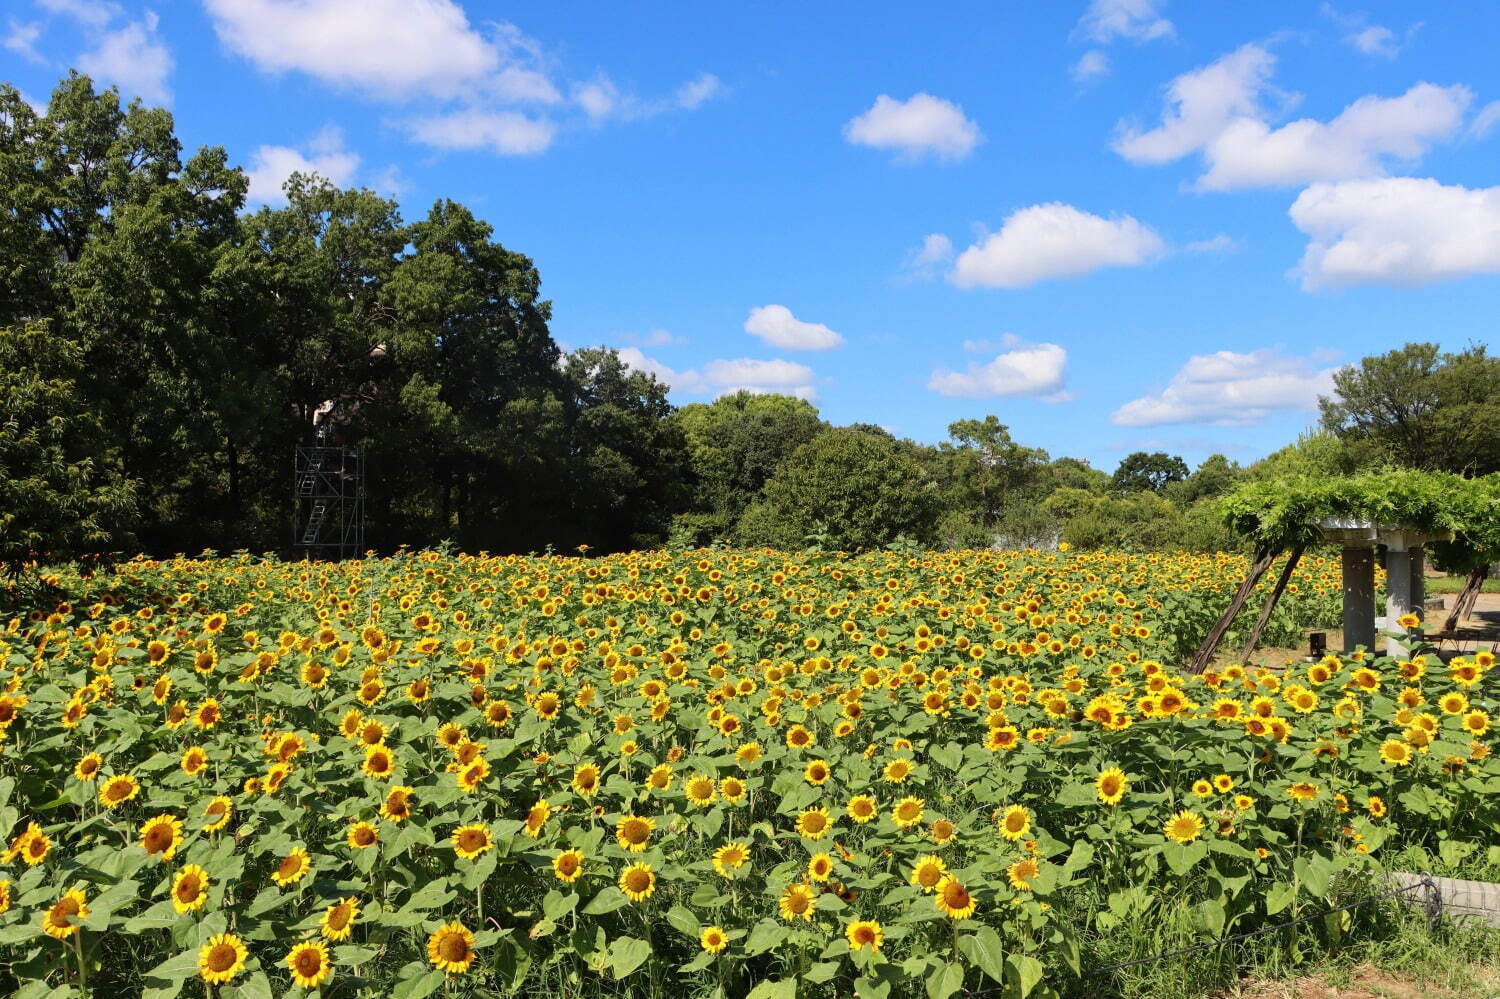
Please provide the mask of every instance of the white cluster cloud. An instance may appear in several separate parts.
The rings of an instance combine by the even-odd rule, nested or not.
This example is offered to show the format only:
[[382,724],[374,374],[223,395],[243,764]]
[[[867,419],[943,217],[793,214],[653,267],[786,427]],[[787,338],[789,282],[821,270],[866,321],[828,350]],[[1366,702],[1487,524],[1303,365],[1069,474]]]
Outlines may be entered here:
[[1086,52],[1077,60],[1070,69],[1070,73],[1075,82],[1086,83],[1094,79],[1108,75],[1111,69],[1108,55],[1102,50],[1094,49]]
[[688,111],[695,110],[725,92],[724,86],[715,74],[704,73],[680,86],[666,98],[646,99],[620,89],[616,83],[605,74],[601,73],[591,81],[575,84],[572,92],[574,101],[592,121],[597,123],[609,120],[632,120],[650,117],[673,111]]
[[1263,47],[1251,43],[1208,65],[1178,76],[1169,85],[1161,124],[1147,132],[1123,125],[1113,147],[1133,164],[1161,164],[1199,153],[1206,168],[1196,186],[1208,190],[1272,186],[1298,186],[1313,182],[1385,175],[1387,160],[1418,161],[1432,145],[1456,135],[1473,96],[1469,88],[1418,83],[1398,98],[1361,97],[1328,123],[1306,118],[1273,128],[1261,99],[1268,94],[1275,57]]
[[408,120],[405,126],[408,133],[419,142],[437,149],[470,151],[485,150],[504,156],[534,155],[544,152],[552,145],[558,126],[548,118],[532,117],[514,110],[466,109]]
[[[172,100],[168,79],[174,66],[172,55],[159,34],[159,17],[149,9],[137,20],[124,20],[123,8],[109,0],[37,0],[36,6],[49,14],[67,17],[77,23],[89,47],[73,58],[73,65],[99,82],[117,86],[126,102],[137,97],[146,102],[164,104]],[[4,47],[32,61],[45,62],[35,46],[44,29],[40,22],[23,23],[11,20],[9,33],[4,40]]]
[[36,49],[35,44],[42,34],[42,25],[38,22],[22,22],[12,18],[8,22],[8,29],[0,44],[6,49],[34,63],[45,63],[45,59]]
[[914,160],[930,155],[941,161],[961,160],[969,155],[983,138],[978,126],[966,117],[959,105],[925,93],[917,93],[905,102],[881,94],[870,109],[849,121],[844,127],[844,136],[849,143],[896,151],[903,159]]
[[788,350],[826,350],[836,348],[844,343],[843,337],[824,324],[807,322],[797,319],[787,307],[776,303],[752,308],[744,324],[744,330],[773,346]]
[[618,349],[619,356],[628,367],[651,374],[675,391],[691,394],[720,396],[741,391],[782,394],[813,400],[817,397],[814,372],[806,365],[781,359],[763,360],[745,358],[711,360],[701,370],[693,369],[678,371],[648,357],[635,346]]
[[[1369,23],[1367,17],[1361,13],[1344,14],[1340,12],[1326,1],[1321,8],[1322,14],[1341,28],[1343,41],[1362,54],[1390,59],[1394,59],[1399,55],[1402,45],[1395,32],[1385,26]],[[1407,31],[1408,38],[1416,30],[1417,25]]]
[[605,75],[567,87],[556,82],[552,62],[539,43],[510,23],[476,26],[456,0],[204,0],[221,42],[264,72],[275,74],[294,72],[380,100],[409,105],[419,102],[426,110],[396,123],[414,140],[443,150],[482,150],[505,156],[533,155],[549,149],[561,126],[556,118],[571,109],[593,122],[642,118],[672,110],[694,110],[725,90],[717,77],[705,73],[683,84],[667,98],[648,100],[623,91]]
[[285,204],[284,184],[293,173],[316,174],[341,187],[352,181],[361,161],[360,155],[345,149],[342,131],[331,126],[324,129],[302,149],[285,146],[262,145],[253,152],[247,174],[249,185],[247,200],[253,203],[276,205]]
[[1319,395],[1331,392],[1334,367],[1318,367],[1321,355],[1303,358],[1289,356],[1275,350],[1265,349],[1247,353],[1224,350],[1210,354],[1192,356],[1164,388],[1123,405],[1112,414],[1111,422],[1120,426],[1143,427],[1180,423],[1223,425],[1249,425],[1261,422],[1274,410],[1305,410],[1313,408]]
[[1008,216],[999,231],[984,238],[960,254],[948,278],[959,287],[1021,288],[1049,279],[1074,277],[1108,267],[1138,266],[1151,262],[1165,251],[1165,243],[1156,231],[1128,215],[1105,219],[1064,203],[1056,202],[1025,207]]
[[1154,0],[1092,0],[1075,29],[1076,36],[1103,44],[1122,38],[1137,42],[1143,42],[1172,37],[1175,33],[1175,26],[1161,15],[1159,8],[1165,5]]
[[[498,83],[497,74],[512,54],[501,39],[487,39],[471,25],[463,8],[450,0],[204,0],[218,36],[229,48],[269,73],[302,72],[328,83],[399,100],[422,95],[452,98],[478,85]],[[551,101],[560,99],[554,88],[540,87],[532,92]]]
[[[944,396],[970,398],[988,398],[1014,396],[1038,396],[1049,402],[1066,401],[1069,397],[1063,390],[1067,351],[1059,345],[1050,343],[1027,344],[1010,334],[1001,341],[1002,351],[986,364],[969,364],[963,372],[939,369],[933,372],[928,382],[928,388]],[[981,341],[966,341],[964,349],[972,351],[992,346]]]
[[1500,186],[1473,189],[1425,178],[1379,178],[1313,185],[1301,193],[1288,211],[1294,224],[1310,238],[1297,272],[1305,290],[1368,283],[1418,285],[1483,273],[1500,273]]
[[1183,248],[1187,253],[1225,253],[1232,252],[1239,248],[1238,243],[1226,233],[1219,233],[1212,237],[1187,243]]
[[[1164,3],[1153,0],[1092,0],[1073,32],[1073,38],[1104,45],[1123,39],[1139,44],[1175,36],[1175,26],[1160,14],[1160,8]],[[1108,56],[1100,47],[1085,52],[1069,70],[1076,83],[1084,84],[1107,75],[1111,68]]]
[[955,251],[951,240],[947,235],[940,233],[933,233],[925,236],[921,245],[908,252],[903,268],[907,277],[914,280],[931,280],[953,260]]

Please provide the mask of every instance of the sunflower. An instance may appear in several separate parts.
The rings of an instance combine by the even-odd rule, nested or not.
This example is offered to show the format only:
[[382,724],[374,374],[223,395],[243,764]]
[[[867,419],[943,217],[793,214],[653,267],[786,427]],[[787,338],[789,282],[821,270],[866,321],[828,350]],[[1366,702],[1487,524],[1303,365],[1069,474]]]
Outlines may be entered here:
[[181,770],[187,775],[196,777],[207,768],[207,755],[203,748],[196,746],[191,746],[183,752],[180,763]]
[[481,824],[470,824],[456,828],[451,837],[455,851],[461,859],[472,860],[492,849],[494,845],[492,834],[488,826]]
[[892,808],[891,815],[892,820],[900,829],[909,829],[919,824],[923,818],[924,804],[923,799],[908,796],[902,799]]
[[409,786],[396,786],[389,790],[380,810],[381,815],[393,823],[400,823],[410,818],[413,813],[411,799],[415,790]]
[[1381,745],[1379,750],[1381,761],[1394,766],[1404,766],[1410,764],[1412,757],[1412,750],[1410,745],[1398,739],[1387,739]]
[[619,819],[617,827],[617,842],[621,848],[637,853],[643,852],[648,845],[652,834],[656,827],[655,821],[651,818],[626,815]]
[[438,968],[450,974],[465,973],[475,960],[474,935],[461,922],[455,921],[442,926],[429,937],[427,951],[430,962]]
[[809,785],[820,786],[827,782],[831,774],[831,766],[826,760],[818,759],[808,763],[804,769],[804,779]]
[[470,793],[476,790],[490,774],[490,766],[485,758],[479,757],[469,764],[455,771],[455,781],[460,790],[466,793]]
[[687,799],[691,804],[703,807],[712,803],[716,795],[716,782],[711,776],[699,774],[689,779],[684,786],[684,792]]
[[1320,793],[1320,788],[1316,785],[1306,781],[1300,781],[1286,786],[1286,794],[1299,803],[1308,803],[1317,799]]
[[0,879],[0,914],[10,910],[12,900],[11,891],[11,882],[7,879]]
[[204,809],[203,814],[207,821],[203,827],[203,831],[213,833],[220,831],[231,821],[233,814],[233,805],[231,799],[226,796],[216,796],[210,800]]
[[1196,797],[1203,798],[1210,797],[1215,794],[1215,790],[1211,782],[1205,779],[1198,779],[1193,784],[1191,790]]
[[286,957],[284,962],[291,971],[294,983],[304,989],[315,989],[332,973],[326,946],[320,942],[304,942],[293,945]]
[[7,862],[18,856],[30,867],[43,862],[50,852],[51,842],[37,823],[32,821],[22,833],[16,837],[2,859]]
[[932,892],[947,874],[948,870],[944,861],[936,855],[928,855],[919,859],[914,866],[910,878],[911,884],[919,887],[925,892]]
[[1112,806],[1118,803],[1123,797],[1129,786],[1129,778],[1119,767],[1111,767],[1104,770],[1096,777],[1095,782],[1096,793],[1100,802],[1105,805]]
[[337,941],[346,939],[351,935],[353,924],[360,914],[361,910],[356,897],[350,896],[330,905],[325,911],[320,920],[320,933],[326,939]]
[[1024,806],[1012,805],[1005,810],[999,821],[999,831],[1004,838],[1010,841],[1017,841],[1027,834],[1031,827],[1031,817],[1029,812]]
[[365,757],[361,767],[362,772],[375,779],[387,779],[393,774],[395,767],[394,757],[389,748],[383,744],[368,745],[365,750]]
[[99,788],[99,800],[106,808],[113,809],[136,797],[141,789],[138,782],[131,774],[121,774],[108,777]]
[[1185,845],[1197,839],[1203,828],[1204,824],[1202,818],[1194,812],[1187,810],[1181,810],[1165,822],[1163,828],[1164,834],[1173,841]]
[[280,862],[277,867],[271,874],[271,878],[278,886],[283,887],[297,883],[307,875],[311,868],[310,858],[306,850],[301,847],[294,847]]
[[813,855],[809,860],[807,868],[807,881],[812,882],[826,882],[832,876],[833,862],[831,856],[825,853],[819,853]]
[[879,951],[883,944],[883,931],[879,922],[871,920],[853,921],[846,927],[845,935],[851,950],[859,950],[867,948],[872,951]]
[[353,824],[348,830],[346,836],[346,842],[351,848],[360,850],[367,849],[376,845],[379,838],[379,832],[377,826],[365,821],[361,821]]
[[883,771],[883,779],[891,783],[903,783],[912,773],[915,765],[908,759],[899,757],[888,762]]
[[236,935],[227,933],[213,936],[199,951],[198,964],[200,977],[208,984],[221,984],[229,982],[244,970],[248,950],[242,939]]
[[816,840],[826,835],[833,823],[826,808],[819,806],[805,810],[800,813],[796,822],[796,831],[804,838]]
[[178,872],[174,879],[171,894],[171,898],[174,909],[179,915],[202,908],[206,901],[210,884],[209,878],[205,870],[197,865],[187,865]]
[[929,828],[929,832],[934,842],[939,846],[946,846],[954,841],[956,834],[956,826],[952,821],[945,818],[939,818],[933,822]]
[[739,842],[734,842],[718,847],[712,855],[712,863],[715,870],[721,875],[726,877],[730,876],[730,871],[741,867],[749,857],[749,849],[746,844]]
[[1216,791],[1222,794],[1230,792],[1235,786],[1235,781],[1229,774],[1219,774],[1213,778],[1213,784]]
[[1462,720],[1462,727],[1469,735],[1483,735],[1489,730],[1491,723],[1490,715],[1485,710],[1475,709],[1465,714]]
[[727,947],[728,941],[727,933],[721,928],[717,926],[710,926],[703,929],[699,937],[701,949],[710,954],[719,954]]
[[746,784],[738,777],[731,776],[722,779],[719,784],[719,791],[724,800],[731,804],[739,804],[745,800],[747,792]]
[[1032,887],[1031,883],[1041,871],[1037,859],[1029,856],[1009,865],[1007,869],[1007,876],[1012,888],[1018,891],[1030,891]]
[[67,891],[48,909],[43,918],[42,925],[43,931],[57,940],[64,940],[78,932],[80,928],[79,923],[88,918],[90,912],[83,889],[72,889]]
[[736,749],[736,762],[743,767],[753,764],[761,758],[762,748],[760,744],[752,741],[743,744]]
[[815,895],[812,888],[802,883],[793,883],[788,885],[780,897],[778,905],[782,919],[790,922],[800,918],[806,921],[811,921],[815,910]]
[[92,781],[96,779],[103,762],[100,754],[96,752],[91,752],[86,755],[75,765],[74,772],[75,778],[81,781]]
[[571,783],[572,787],[581,795],[587,798],[592,796],[598,791],[601,773],[599,766],[592,764],[585,764],[577,767]]
[[656,877],[648,863],[636,862],[625,869],[620,876],[618,883],[621,890],[632,902],[641,902],[655,893]]
[[140,843],[148,854],[164,861],[172,859],[183,840],[181,820],[168,813],[162,813],[148,820],[140,828]]
[[193,723],[195,727],[201,730],[211,729],[217,725],[221,715],[220,705],[217,699],[210,697],[200,704],[193,714]]
[[858,795],[850,799],[846,807],[847,814],[858,824],[864,824],[874,819],[879,813],[878,804],[873,797],[866,795]]
[[560,852],[554,859],[552,865],[554,877],[558,880],[567,883],[575,882],[582,875],[585,853],[577,848]]
[[540,799],[529,810],[523,826],[523,831],[528,837],[535,839],[539,838],[551,814],[551,804],[545,799]]
[[975,901],[964,885],[949,874],[941,880],[936,887],[934,895],[935,906],[950,918],[956,920],[968,918],[974,914],[976,907]]

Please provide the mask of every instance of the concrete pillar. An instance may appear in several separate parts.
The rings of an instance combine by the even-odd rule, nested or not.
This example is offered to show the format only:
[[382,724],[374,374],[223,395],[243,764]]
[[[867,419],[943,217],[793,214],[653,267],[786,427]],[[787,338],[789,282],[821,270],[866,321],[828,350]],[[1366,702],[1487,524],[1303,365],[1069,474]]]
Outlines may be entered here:
[[1374,552],[1370,544],[1355,544],[1344,546],[1342,557],[1344,652],[1351,652],[1360,647],[1373,651],[1375,640]]
[[[1387,595],[1385,630],[1393,632],[1402,630],[1397,620],[1400,616],[1412,612],[1411,584],[1412,574],[1410,552],[1404,547],[1393,544],[1386,549]],[[1387,654],[1399,658],[1405,658],[1408,650],[1407,643],[1394,639],[1388,639]]]
[[1413,605],[1414,612],[1425,619],[1425,548],[1419,544],[1409,549],[1410,559],[1410,594]]

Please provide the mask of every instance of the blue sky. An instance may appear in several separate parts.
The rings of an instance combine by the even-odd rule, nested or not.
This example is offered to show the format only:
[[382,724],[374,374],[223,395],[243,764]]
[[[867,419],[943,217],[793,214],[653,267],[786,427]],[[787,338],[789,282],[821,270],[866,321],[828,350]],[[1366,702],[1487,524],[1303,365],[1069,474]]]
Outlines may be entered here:
[[441,196],[461,200],[493,223],[500,241],[535,258],[554,308],[553,335],[567,347],[608,344],[670,383],[679,404],[741,387],[806,394],[831,422],[874,422],[924,442],[942,439],[949,421],[995,412],[1021,441],[1110,470],[1131,449],[1168,449],[1195,463],[1216,450],[1248,462],[1287,442],[1315,420],[1314,400],[1336,366],[1414,339],[1487,344],[1500,300],[1500,69],[1493,57],[1500,5],[1166,3],[1161,0],[1083,0],[1043,4],[569,4],[519,6],[451,0],[7,0],[0,12],[0,75],[38,101],[70,66],[173,110],[184,145],[221,144],[251,173],[255,199],[274,202],[284,175],[297,167],[397,196],[412,218]]

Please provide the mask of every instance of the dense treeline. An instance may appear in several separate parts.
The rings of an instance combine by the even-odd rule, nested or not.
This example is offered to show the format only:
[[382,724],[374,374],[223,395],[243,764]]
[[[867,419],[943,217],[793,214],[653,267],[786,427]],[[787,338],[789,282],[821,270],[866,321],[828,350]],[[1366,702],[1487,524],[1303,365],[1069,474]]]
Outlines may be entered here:
[[1128,455],[1113,474],[1015,442],[996,416],[958,421],[937,447],[897,439],[877,426],[830,427],[806,400],[743,393],[675,410],[663,385],[601,348],[562,354],[548,332],[549,309],[534,262],[498,242],[490,225],[448,199],[409,221],[393,200],[294,174],[283,207],[246,210],[246,177],[217,146],[185,156],[167,111],[130,104],[73,73],[38,114],[12,86],[0,87],[0,563],[94,551],[287,550],[294,533],[291,456],[331,405],[340,438],[365,449],[368,463],[367,544],[382,549],[450,540],[466,550],[606,549],[717,542],[825,547],[1030,545],[1219,548],[1231,545],[1208,502],[1249,475],[1326,474],[1390,461],[1476,473],[1496,470],[1500,420],[1490,394],[1500,364],[1478,347],[1453,356],[1421,343],[1345,371],[1323,413],[1324,430],[1246,471],[1218,454],[1191,472],[1180,458],[1160,453]]

